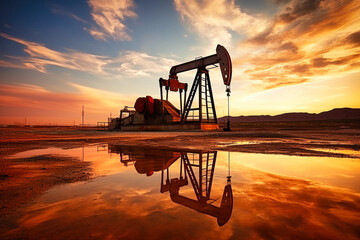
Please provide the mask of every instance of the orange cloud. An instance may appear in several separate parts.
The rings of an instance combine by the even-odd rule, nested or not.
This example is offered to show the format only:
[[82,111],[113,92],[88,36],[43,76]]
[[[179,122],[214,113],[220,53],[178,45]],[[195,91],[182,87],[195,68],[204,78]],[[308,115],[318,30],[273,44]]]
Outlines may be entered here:
[[[253,15],[243,12],[240,4],[235,3],[235,1],[221,0],[206,2],[194,0],[175,0],[175,6],[183,21],[189,24],[192,29],[207,40],[206,48],[210,42],[212,47],[219,43],[227,47],[232,56],[233,63],[234,81],[238,79],[252,81],[256,91],[290,85],[299,84],[309,81],[314,81],[318,78],[329,77],[359,72],[360,36],[360,23],[358,19],[360,12],[360,2],[355,0],[275,0],[279,5],[279,11],[271,18],[258,15]],[[236,34],[244,38],[235,44],[233,39]]]
[[112,60],[112,64],[108,67],[117,74],[122,74],[132,78],[141,76],[142,77],[146,77],[144,76],[150,77],[153,73],[157,79],[161,74],[165,73],[167,74],[172,66],[178,63],[177,61],[171,59],[160,57],[152,56],[145,53],[133,51],[128,51],[120,53],[118,57]]
[[124,40],[128,41],[132,39],[126,31],[127,29],[124,23],[126,18],[133,18],[137,17],[136,13],[131,9],[134,8],[134,4],[133,0],[118,1],[114,0],[91,0],[88,2],[92,11],[91,14],[98,27],[93,26],[91,29],[86,29],[94,38],[98,39],[105,40],[110,37],[116,40]]
[[[287,3],[277,15],[273,18],[271,26],[265,31],[240,43],[239,47],[245,50],[248,54],[246,59],[251,65],[246,67],[246,72],[250,79],[261,81],[261,84],[256,83],[261,89],[261,86],[266,89],[275,87],[301,83],[312,80],[316,80],[317,77],[330,77],[334,75],[344,75],[359,71],[359,66],[358,64],[360,57],[359,31],[360,25],[357,20],[360,13],[360,3],[357,1],[346,0],[340,1],[331,0],[327,1],[294,0]],[[243,67],[244,59],[239,61],[235,59],[234,63],[237,68]]]
[[74,50],[69,50],[65,53],[53,50],[48,48],[42,44],[28,41],[13,37],[3,33],[0,33],[0,36],[23,45],[25,46],[24,52],[26,52],[30,57],[9,57],[14,61],[1,61],[0,66],[7,67],[11,67],[28,69],[32,69],[36,70],[40,72],[46,73],[46,65],[52,65],[62,67],[70,69],[84,71],[99,74],[103,74],[104,72],[103,66],[109,62],[108,58],[104,56],[95,55],[86,53],[79,52]]
[[196,1],[198,0],[176,0],[174,1],[176,9],[180,14],[183,21],[189,24],[191,28],[201,36],[205,41],[209,41],[206,47],[210,46],[211,50],[218,44],[229,46],[232,40],[232,36],[231,31],[235,31],[241,34],[245,34],[251,36],[258,33],[264,29],[266,25],[264,19],[254,17],[242,11],[240,7],[235,4],[234,0]]
[[28,41],[13,37],[3,33],[0,33],[1,36],[12,41],[19,43],[25,46],[24,52],[26,52],[30,57],[8,56],[9,60],[0,60],[0,67],[6,67],[36,70],[43,73],[47,73],[47,66],[51,65],[91,73],[102,76],[116,76],[129,78],[149,76],[157,74],[151,77],[158,78],[160,73],[167,74],[170,68],[177,63],[177,62],[172,59],[156,56],[152,56],[142,52],[132,51],[128,51],[120,52],[117,58],[113,58],[106,56],[97,55],[71,50],[64,52],[56,51],[48,48],[42,44]]

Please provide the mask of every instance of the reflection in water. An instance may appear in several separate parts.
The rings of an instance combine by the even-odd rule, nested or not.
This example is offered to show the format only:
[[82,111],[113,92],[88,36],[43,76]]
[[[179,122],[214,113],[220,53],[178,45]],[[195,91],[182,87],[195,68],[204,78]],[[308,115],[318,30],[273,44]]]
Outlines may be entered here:
[[[120,155],[120,160],[125,166],[134,165],[136,170],[140,174],[145,174],[150,177],[154,172],[161,171],[161,184],[160,193],[169,192],[172,201],[197,211],[211,216],[217,218],[218,225],[221,226],[227,223],[231,216],[233,205],[233,195],[231,185],[230,167],[227,179],[227,183],[224,189],[220,206],[212,205],[217,199],[211,199],[211,191],[216,163],[217,151],[204,151],[182,152],[169,150],[140,148],[125,146],[118,146],[110,145],[108,150],[112,153],[116,153]],[[189,179],[196,197],[196,201],[186,196],[182,196],[179,192],[181,187],[188,185]],[[180,158],[179,171],[179,177],[171,178],[169,173],[171,165]],[[164,183],[164,174],[166,171],[166,180]]]
[[109,153],[116,153],[120,155],[120,162],[124,164],[124,166],[134,165],[136,170],[140,174],[145,174],[149,176],[153,175],[155,171],[156,172],[160,171],[164,168],[166,168],[173,164],[174,162],[180,158],[180,152],[175,152],[175,151],[159,149],[149,148],[143,148],[128,146],[109,145]]
[[[225,186],[220,207],[215,206],[208,202],[212,200],[210,197],[216,161],[217,152],[181,153],[180,174],[179,178],[175,178],[169,179],[169,166],[166,170],[166,181],[164,185],[164,169],[163,167],[161,178],[161,192],[170,192],[170,196],[173,201],[182,205],[188,207],[197,211],[217,218],[217,221],[220,227],[229,221],[232,212],[233,204],[233,198],[231,186],[231,179],[229,175],[228,178],[227,185]],[[196,196],[197,200],[194,200],[179,194],[180,188],[188,184],[188,178],[189,178]],[[198,177],[196,177],[196,172],[198,172]]]
[[[3,238],[0,229],[0,239],[182,239],[360,239],[360,161],[356,159],[284,156],[268,154],[231,153],[231,188],[234,200],[232,212],[224,210],[224,217],[219,218],[220,223],[225,222],[227,214],[231,214],[231,219],[220,228],[214,218],[206,214],[199,214],[195,212],[210,212],[212,204],[220,213],[222,206],[231,206],[230,202],[221,204],[221,199],[227,200],[228,196],[223,196],[224,189],[228,184],[226,176],[230,176],[229,169],[229,152],[218,151],[215,158],[211,192],[205,204],[197,198],[206,199],[208,190],[197,195],[186,168],[191,168],[200,186],[200,169],[206,167],[207,155],[212,156],[215,152],[194,151],[186,153],[187,163],[181,158],[182,150],[160,150],[152,148],[145,148],[110,146],[106,145],[99,146],[93,145],[84,148],[84,160],[90,162],[96,177],[90,181],[60,185],[49,190],[26,207],[16,223],[8,228]],[[32,150],[12,155],[12,159],[38,156],[50,154],[75,157],[82,160],[82,148],[50,148]],[[173,178],[179,180],[178,186],[174,185],[175,193],[171,198]],[[202,168],[190,164],[201,165],[191,158],[199,159],[200,152]],[[212,167],[210,162],[208,166],[210,180]],[[0,223],[8,221],[6,217],[0,217]],[[180,184],[182,179],[187,179],[187,185]],[[167,184],[169,191],[162,192]]]

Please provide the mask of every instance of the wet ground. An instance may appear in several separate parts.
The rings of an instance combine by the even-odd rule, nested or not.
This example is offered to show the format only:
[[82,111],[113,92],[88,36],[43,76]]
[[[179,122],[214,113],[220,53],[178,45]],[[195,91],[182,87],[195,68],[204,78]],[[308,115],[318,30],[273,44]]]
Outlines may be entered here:
[[1,142],[0,199],[0,239],[7,239],[182,239],[360,239],[360,161],[359,134],[355,128],[339,128],[332,131],[300,131],[279,129],[224,132],[121,133],[117,132],[77,131],[66,129],[16,129],[6,133],[3,129]]

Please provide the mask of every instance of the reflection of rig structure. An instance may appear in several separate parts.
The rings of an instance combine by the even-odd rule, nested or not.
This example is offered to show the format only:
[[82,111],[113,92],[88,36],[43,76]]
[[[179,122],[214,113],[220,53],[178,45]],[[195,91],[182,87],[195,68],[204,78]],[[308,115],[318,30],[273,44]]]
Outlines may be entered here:
[[[230,85],[232,73],[232,67],[230,55],[223,46],[218,45],[216,49],[216,54],[200,58],[174,66],[170,70],[168,79],[159,78],[160,94],[160,99],[154,99],[150,96],[137,98],[133,108],[126,106],[120,112],[120,117],[111,119],[109,123],[109,130],[174,130],[203,129],[207,130],[218,129],[217,117],[209,73],[209,69],[219,66],[228,97],[230,94]],[[197,70],[197,71],[188,96],[187,97],[188,84],[179,82],[178,78],[178,74],[191,70]],[[169,91],[175,92],[179,92],[179,105],[180,109],[176,108],[168,99]],[[166,92],[166,97],[163,96],[163,87]]]
[[120,155],[120,162],[124,164],[125,166],[134,165],[136,171],[140,174],[145,174],[150,177],[154,172],[161,171],[165,167],[170,167],[174,162],[180,158],[180,152],[175,152],[171,150],[167,150],[150,148],[127,146],[109,145],[109,152],[116,153]]
[[[204,151],[182,152],[165,149],[144,148],[124,146],[109,145],[109,152],[120,154],[120,160],[125,166],[134,165],[138,173],[150,176],[155,172],[161,171],[161,193],[169,192],[172,201],[197,211],[217,218],[217,221],[220,227],[229,221],[232,212],[233,204],[233,198],[231,186],[231,177],[227,176],[227,184],[224,189],[220,207],[213,205],[216,200],[211,198],[211,192],[217,156],[217,151]],[[196,200],[180,195],[180,189],[188,184],[190,179],[196,198]],[[180,157],[180,164],[179,177],[170,179],[169,169]],[[164,181],[166,173],[166,180]]]
[[[185,153],[181,153],[180,174],[179,178],[169,178],[169,168],[166,168],[166,180],[164,185],[164,169],[162,170],[161,185],[161,192],[170,192],[170,196],[173,201],[182,205],[188,207],[197,211],[217,218],[217,221],[220,227],[229,221],[232,212],[233,204],[233,200],[230,177],[228,177],[227,185],[225,186],[220,208],[211,204],[217,200],[210,199],[211,190],[216,162],[217,152],[207,152]],[[188,178],[189,178],[196,196],[196,200],[180,195],[180,188],[188,184]]]

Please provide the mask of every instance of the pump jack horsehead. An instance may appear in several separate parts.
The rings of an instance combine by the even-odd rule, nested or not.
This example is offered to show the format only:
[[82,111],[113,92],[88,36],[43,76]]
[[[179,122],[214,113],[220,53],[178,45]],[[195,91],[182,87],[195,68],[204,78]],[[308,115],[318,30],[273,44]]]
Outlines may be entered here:
[[[217,123],[217,118],[214,100],[210,81],[209,70],[205,67],[209,66],[213,66],[218,63],[220,67],[223,80],[228,96],[230,95],[230,85],[232,73],[232,67],[230,55],[226,49],[221,45],[217,45],[216,54],[205,57],[184,63],[174,66],[170,69],[169,80],[161,78],[159,80],[160,87],[161,103],[162,112],[164,112],[164,103],[162,87],[165,87],[166,93],[166,102],[168,99],[168,90],[176,92],[179,91],[180,97],[180,114],[181,122],[197,121],[201,123]],[[177,74],[196,69],[197,71],[188,98],[186,95],[188,86],[187,83],[183,83],[179,82]],[[197,107],[192,107],[195,95],[198,90],[199,103]],[[184,90],[184,98],[182,101],[182,93]]]

